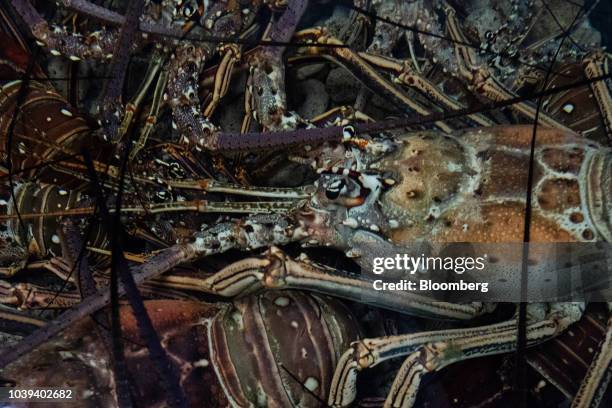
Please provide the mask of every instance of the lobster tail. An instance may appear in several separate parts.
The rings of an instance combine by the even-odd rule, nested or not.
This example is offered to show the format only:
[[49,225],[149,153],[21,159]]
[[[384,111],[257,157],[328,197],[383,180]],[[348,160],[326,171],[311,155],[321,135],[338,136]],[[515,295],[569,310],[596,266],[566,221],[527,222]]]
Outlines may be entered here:
[[[81,200],[81,192],[64,189],[54,185],[47,185],[41,186],[34,183],[16,183],[11,186],[9,183],[3,185],[0,192],[0,266],[11,269],[19,269],[29,258],[44,259],[50,256],[58,256],[62,254],[62,249],[58,232],[61,228],[61,217],[78,214],[79,204]],[[107,243],[106,232],[103,226],[97,225],[92,228],[88,237],[90,244],[95,247],[105,247]],[[107,258],[94,258],[93,265],[99,264]]]

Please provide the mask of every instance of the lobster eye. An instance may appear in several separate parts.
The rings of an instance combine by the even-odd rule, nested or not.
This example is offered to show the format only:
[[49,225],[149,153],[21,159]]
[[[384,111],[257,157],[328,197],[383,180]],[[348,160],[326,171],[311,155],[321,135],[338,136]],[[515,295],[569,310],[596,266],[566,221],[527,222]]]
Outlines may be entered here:
[[331,200],[334,200],[338,198],[340,194],[340,190],[333,190],[327,189],[325,192],[326,197]]
[[331,200],[335,200],[339,197],[342,190],[344,188],[345,184],[344,180],[337,180],[329,185],[326,189],[325,192],[326,197]]
[[183,9],[183,15],[188,18],[192,16],[195,10],[191,5],[186,5]]
[[343,139],[350,139],[354,137],[356,133],[356,132],[355,128],[351,125],[347,125],[342,128]]

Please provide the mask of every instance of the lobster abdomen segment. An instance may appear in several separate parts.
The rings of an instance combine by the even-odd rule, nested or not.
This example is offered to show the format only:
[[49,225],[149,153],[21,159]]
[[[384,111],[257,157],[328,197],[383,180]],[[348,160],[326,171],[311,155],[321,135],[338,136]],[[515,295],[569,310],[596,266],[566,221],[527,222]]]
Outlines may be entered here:
[[320,402],[311,393],[317,396],[322,400],[326,400],[333,370],[341,354],[358,335],[357,325],[344,305],[332,299],[324,299],[316,295],[290,291],[280,292],[268,292],[235,302],[235,307],[226,310],[211,323],[211,339],[213,347],[213,360],[230,399],[240,406],[282,407],[299,406],[319,406]]
[[[29,258],[42,259],[61,255],[62,251],[60,236],[61,221],[64,216],[74,215],[78,213],[82,195],[79,191],[69,190],[53,185],[48,185],[33,183],[6,183],[0,187],[0,248],[2,256],[0,266],[7,268],[18,268],[24,265]],[[108,240],[104,228],[96,222],[94,227],[89,230],[88,245],[96,247],[105,247]],[[87,214],[89,210],[85,209],[84,213]]]

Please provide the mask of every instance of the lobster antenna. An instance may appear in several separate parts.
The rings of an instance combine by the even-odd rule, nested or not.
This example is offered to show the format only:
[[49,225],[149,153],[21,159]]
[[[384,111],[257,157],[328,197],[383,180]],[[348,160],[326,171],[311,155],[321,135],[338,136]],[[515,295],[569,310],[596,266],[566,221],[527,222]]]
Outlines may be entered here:
[[[228,132],[218,132],[213,134],[205,147],[211,151],[232,152],[270,148],[280,148],[298,145],[328,142],[342,142],[344,126],[332,126],[324,128],[313,128],[273,132],[250,132],[246,133]],[[357,133],[373,133],[415,126],[427,125],[440,121],[457,118],[476,113],[487,112],[536,98],[541,98],[563,92],[577,87],[586,86],[596,82],[612,78],[612,73],[577,81],[572,83],[495,103],[490,103],[479,106],[454,111],[435,113],[426,116],[412,115],[397,119],[368,123],[357,123],[353,125]]]
[[[48,160],[40,164],[24,167],[17,171],[12,172],[12,175],[15,176],[35,170],[38,170],[46,167],[65,162],[70,162],[80,164],[84,163],[78,159],[79,155],[75,154],[71,154],[57,158],[58,159]],[[8,174],[0,176],[0,183],[6,178],[10,178]]]
[[[168,403],[174,406],[187,407],[186,399],[180,385],[179,377],[175,367],[161,345],[159,337],[153,326],[128,265],[117,239],[114,239],[112,248],[113,256],[111,272],[111,279],[115,268],[121,278],[125,292],[132,308],[142,336],[145,341],[152,359],[155,364],[162,383],[168,394]],[[97,179],[97,175],[90,155],[86,148],[82,152],[86,162],[93,187],[96,192],[100,213],[109,225],[113,225],[116,220],[111,217]],[[115,226],[113,235],[124,235],[124,230],[119,221]],[[116,286],[110,288],[111,302],[113,297],[117,297],[117,308],[119,292],[117,282]]]

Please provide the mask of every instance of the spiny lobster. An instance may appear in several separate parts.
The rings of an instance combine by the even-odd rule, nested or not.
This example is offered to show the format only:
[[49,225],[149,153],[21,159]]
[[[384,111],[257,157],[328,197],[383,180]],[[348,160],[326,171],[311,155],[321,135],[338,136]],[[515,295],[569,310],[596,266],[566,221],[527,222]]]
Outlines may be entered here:
[[[285,224],[272,225],[253,218],[235,223],[221,224],[198,237],[195,242],[178,246],[147,261],[152,266],[158,265],[158,258],[176,251],[171,264],[178,264],[197,256],[237,247],[250,248],[300,239],[311,245],[330,244],[350,251],[352,256],[361,254],[360,261],[367,265],[367,261],[390,245],[374,233],[384,233],[397,244],[414,240],[408,233],[424,236],[456,234],[458,238],[439,238],[444,241],[463,240],[461,234],[471,234],[485,241],[494,238],[482,227],[496,228],[491,219],[504,219],[503,215],[523,214],[515,209],[523,197],[521,169],[515,168],[510,172],[519,178],[515,183],[498,184],[496,175],[511,168],[513,155],[520,157],[521,136],[528,128],[521,127],[469,131],[461,139],[425,133],[411,134],[399,139],[402,145],[390,138],[352,140],[346,144],[312,151],[319,160],[314,166],[331,165],[331,171],[322,175],[308,202],[293,215],[280,217]],[[610,152],[591,142],[555,131],[542,130],[537,158],[541,169],[538,194],[534,198],[538,211],[534,216],[534,239],[544,240],[599,239],[609,236],[608,209],[588,204],[592,202],[609,203]],[[369,290],[366,283],[354,278],[341,278],[304,262],[295,264],[281,255],[275,254],[278,264],[247,259],[238,266],[230,266],[201,285],[206,291],[232,297],[250,293],[259,286],[308,289],[357,300]],[[397,296],[378,305],[412,313],[469,319],[491,309],[481,305],[453,305],[430,302],[410,296]],[[366,347],[361,352],[351,351],[345,355],[337,375],[353,377],[356,369],[365,365],[354,366],[352,355],[359,357],[383,346],[370,339],[352,347]],[[419,344],[447,334],[435,332],[424,335],[381,340],[385,347],[405,347],[406,343]],[[580,316],[580,312],[561,308],[552,313],[559,325],[551,334],[557,333]],[[350,400],[352,396],[342,395],[347,380],[340,377],[333,382],[335,394]],[[563,173],[565,182],[577,183],[576,189],[554,189],[559,182],[557,172]],[[472,215],[475,210],[485,213],[482,226],[475,219],[460,218]],[[362,157],[357,146],[380,152],[380,159],[372,154]],[[398,191],[411,200],[400,205],[392,199]],[[468,198],[475,200],[467,216],[460,213]],[[507,229],[508,237],[498,236],[502,241],[517,240],[516,231]],[[418,178],[420,174],[425,174],[439,182],[433,185]],[[474,163],[473,170],[458,171],[463,163]],[[590,172],[584,187],[578,185],[584,181],[575,176]],[[392,171],[394,164],[405,164],[405,171]],[[432,162],[419,159],[422,155],[438,158]],[[508,195],[514,187],[517,198],[513,201]],[[502,140],[514,147],[509,153]],[[450,221],[449,216],[457,211],[459,217]],[[472,154],[472,159],[462,159],[461,154]],[[482,182],[475,182],[461,174],[467,174]],[[400,376],[394,387],[399,388],[403,383]],[[269,269],[271,265],[277,265],[262,275],[261,268]],[[380,360],[371,360],[365,366],[377,364]],[[492,349],[499,352],[509,349],[504,347]],[[374,168],[380,175],[368,174]],[[515,323],[507,323],[507,331]],[[350,163],[343,163],[351,154]],[[64,194],[66,202],[71,195]],[[397,213],[402,208],[409,211]]]
[[[163,197],[177,208],[162,202],[159,210],[200,211],[204,204],[212,211],[257,213],[257,207],[270,214],[223,222],[198,233],[188,227],[179,243],[149,257],[132,271],[138,283],[200,257],[234,248],[246,250],[297,241],[309,245],[331,246],[346,251],[367,269],[373,256],[395,252],[410,242],[426,239],[442,242],[464,241],[521,241],[520,226],[524,223],[525,187],[528,172],[524,165],[530,153],[531,126],[474,129],[447,135],[435,132],[394,133],[362,132],[365,126],[349,125],[340,128],[303,129],[248,141],[247,135],[219,145],[224,148],[273,145],[273,141],[295,135],[310,140],[332,131],[343,134],[345,139],[295,152],[295,160],[311,164],[320,174],[313,187],[293,189],[246,188],[180,177],[165,177],[148,184],[177,188],[272,197],[283,201],[232,205],[201,203],[194,207]],[[321,380],[332,368],[322,367],[345,350],[347,340],[357,338],[353,321],[338,322],[347,312],[335,312],[335,301],[295,293],[293,302],[315,308],[304,311],[302,318],[329,330],[339,329],[335,342],[320,356],[321,376],[313,377],[301,372],[294,384],[278,370],[277,384],[262,384],[243,377],[238,384],[231,378],[249,375],[249,368],[234,375],[218,344],[241,318],[221,312],[208,324],[209,330],[219,326],[219,332],[200,341],[216,352],[215,375],[223,392],[216,388],[215,394],[234,399],[235,405],[284,405],[283,391],[293,387],[299,391],[290,395],[291,404],[311,404],[304,390],[316,391],[317,398],[328,398],[331,406],[345,406],[354,400],[356,372],[392,357],[408,356],[392,386],[387,405],[411,406],[423,374],[460,359],[513,350],[516,342],[515,320],[484,327],[436,331],[376,339],[364,339],[352,344],[340,359],[332,380]],[[610,241],[611,163],[610,150],[566,131],[539,129],[535,159],[532,231],[533,241]],[[270,311],[284,305],[283,294],[254,294],[262,288],[285,288],[309,290],[358,301],[372,289],[368,282],[327,269],[304,258],[294,260],[273,247],[264,257],[245,259],[198,283],[200,291],[235,298],[238,310],[246,304],[275,304]],[[38,188],[26,184],[7,198],[7,221],[22,228],[14,208],[21,208],[14,200],[34,191],[53,193],[54,199],[29,200],[33,217],[44,228],[40,235],[30,235],[38,246],[20,244],[19,261],[23,261],[26,254],[48,255],[39,249],[55,244],[52,221],[47,224],[48,204],[60,204],[65,215],[77,216],[92,212],[74,192],[51,186]],[[409,293],[378,300],[377,306],[430,317],[469,319],[491,311],[493,305],[443,303]],[[582,304],[531,305],[527,341],[530,346],[560,333],[582,316]],[[26,341],[0,357],[5,365],[53,333],[106,305],[110,299],[107,291],[87,298],[46,327],[46,334]],[[32,140],[31,134],[47,127],[37,120],[38,126],[13,134],[13,141],[36,153],[11,160],[23,171],[27,158],[52,159],[61,153],[76,154],[78,147],[65,146],[49,148],[56,141],[46,136]],[[609,334],[594,362],[576,404],[596,403],[606,385],[606,366],[611,348]],[[83,166],[60,160],[52,171],[74,185],[87,181]],[[113,146],[103,144],[96,170],[103,174],[106,167],[112,169],[108,189],[113,191],[112,165],[106,165]],[[185,305],[194,308],[196,317],[212,315],[207,305]],[[59,113],[71,120],[79,115],[63,106]],[[156,178],[162,165],[140,169]],[[17,106],[16,94],[7,92],[6,106]],[[258,312],[248,311],[248,323],[261,322]],[[272,364],[269,356],[256,361],[258,369]],[[134,204],[134,211],[148,212],[154,206]],[[245,346],[238,335],[233,353],[242,358],[238,348]],[[223,142],[226,135],[217,132],[210,139]],[[87,127],[74,132],[89,138]],[[60,98],[44,96],[52,104]],[[239,366],[245,361],[239,358],[232,363]],[[288,374],[296,369],[287,363]],[[196,144],[205,148],[211,141]],[[169,316],[160,312],[159,321]],[[325,323],[335,317],[333,326]],[[10,123],[5,113],[3,123]]]

